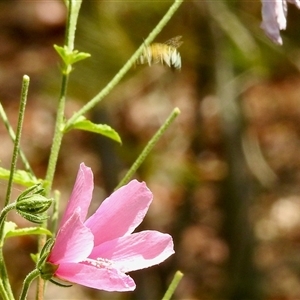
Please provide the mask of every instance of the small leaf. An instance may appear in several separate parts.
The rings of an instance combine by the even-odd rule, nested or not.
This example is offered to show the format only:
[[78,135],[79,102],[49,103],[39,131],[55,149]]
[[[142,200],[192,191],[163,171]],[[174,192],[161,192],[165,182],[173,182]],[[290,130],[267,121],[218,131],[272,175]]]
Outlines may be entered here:
[[[16,171],[14,174],[13,182],[19,184],[23,186],[29,187],[36,184],[41,183],[41,180],[36,179],[36,178],[29,173],[23,170],[16,170]],[[10,175],[10,171],[6,169],[0,167],[0,179],[4,179],[8,180]]]
[[37,263],[39,256],[39,254],[35,254],[31,253],[30,256],[34,263]]
[[62,47],[54,44],[53,46],[56,51],[62,59],[65,63],[66,61],[66,57],[69,55],[65,52],[67,52],[67,48],[66,47]]
[[85,59],[91,56],[89,53],[81,52],[80,52],[77,50],[70,51],[70,49],[66,46],[62,47],[57,45],[54,45],[54,48],[59,55],[62,59],[64,63],[63,72],[68,73],[70,73],[72,69],[72,65],[77,62]]
[[77,62],[85,59],[91,56],[89,53],[81,52],[79,52],[76,50],[73,51],[72,61],[71,63],[73,64]]
[[65,129],[65,133],[66,132],[72,129],[78,129],[91,132],[97,133],[105,136],[117,142],[122,143],[121,139],[118,133],[108,125],[104,124],[97,124],[90,122],[92,121],[87,120],[83,117],[79,118],[78,119],[78,120],[69,127]]
[[6,236],[8,233],[9,232],[15,230],[17,228],[17,224],[13,222],[9,221],[5,221],[7,222],[4,222],[4,234],[2,235]]
[[[50,231],[42,227],[27,227],[29,228],[16,229],[12,229],[7,231],[6,234],[6,238],[11,237],[21,236],[30,235],[38,235],[43,234],[50,235],[51,237],[52,233]],[[11,223],[13,222],[8,222]],[[7,221],[6,223],[8,223]]]

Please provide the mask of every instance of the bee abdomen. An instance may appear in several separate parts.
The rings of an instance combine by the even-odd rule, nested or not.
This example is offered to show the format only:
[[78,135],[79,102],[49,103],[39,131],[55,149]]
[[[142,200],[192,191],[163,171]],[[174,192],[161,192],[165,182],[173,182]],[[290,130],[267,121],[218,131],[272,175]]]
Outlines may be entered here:
[[181,58],[180,54],[177,50],[176,47],[171,46],[167,44],[159,43],[154,43],[149,46],[145,46],[142,54],[138,59],[136,63],[139,64],[144,64],[148,63],[149,67],[153,64],[165,64],[174,69],[181,69]]

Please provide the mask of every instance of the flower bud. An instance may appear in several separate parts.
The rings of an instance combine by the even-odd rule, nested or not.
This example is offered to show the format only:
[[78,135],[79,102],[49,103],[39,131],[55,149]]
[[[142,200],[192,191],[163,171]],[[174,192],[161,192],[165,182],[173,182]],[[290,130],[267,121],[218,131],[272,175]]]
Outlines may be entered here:
[[37,214],[45,212],[51,206],[53,199],[48,199],[45,197],[41,195],[37,194],[38,195],[27,196],[20,200],[16,202],[16,208],[19,213],[24,212],[32,214]]
[[20,195],[17,200],[18,201],[19,201],[27,197],[30,197],[32,195],[42,194],[44,193],[44,189],[41,185],[40,183],[35,185],[34,185],[28,188],[20,194]]
[[42,195],[44,193],[44,189],[39,183],[27,189],[23,192],[20,195],[17,199],[16,204],[16,209],[19,214],[26,219],[32,222],[37,223],[41,223],[48,218],[46,215],[39,215],[46,211],[51,205],[53,200],[47,198]]
[[37,215],[29,213],[18,211],[19,214],[24,218],[31,222],[39,224],[43,223],[44,221],[48,219],[48,216],[46,215]]
[[47,210],[51,205],[53,200],[52,199],[48,199],[45,197],[41,195],[33,195],[31,196],[27,196],[25,197],[21,200],[17,201],[16,205],[16,209],[19,214],[24,218],[34,223],[41,223],[47,219],[49,217],[46,215],[39,215],[41,214]]

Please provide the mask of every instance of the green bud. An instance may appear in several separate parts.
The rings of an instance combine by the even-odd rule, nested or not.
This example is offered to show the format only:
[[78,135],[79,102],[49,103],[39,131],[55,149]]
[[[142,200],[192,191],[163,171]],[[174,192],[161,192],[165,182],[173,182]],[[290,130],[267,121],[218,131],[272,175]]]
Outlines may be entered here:
[[24,218],[31,222],[39,224],[43,223],[44,221],[48,219],[48,216],[46,215],[37,215],[33,214],[20,211],[17,212]]
[[16,205],[16,209],[19,214],[26,219],[34,223],[41,223],[47,219],[48,217],[47,215],[43,214],[51,205],[53,200],[52,199],[48,199],[41,195],[33,195],[31,196],[27,196],[23,198],[23,200],[17,202]]
[[38,194],[42,194],[44,193],[44,189],[41,185],[40,183],[35,185],[34,185],[28,188],[23,192],[20,195],[17,199],[17,202],[24,199],[25,198],[32,196],[30,195]]
[[53,200],[47,198],[43,196],[44,190],[40,183],[27,189],[23,192],[20,195],[17,199],[16,204],[16,209],[19,214],[26,219],[32,222],[37,223],[41,223],[48,218],[46,215],[38,215],[43,213],[48,210],[51,205]]
[[27,196],[20,198],[19,199],[16,204],[16,208],[19,213],[24,212],[32,214],[37,214],[42,213],[49,209],[52,203],[53,199],[47,199],[47,198],[43,196],[38,194],[34,194],[34,195]]

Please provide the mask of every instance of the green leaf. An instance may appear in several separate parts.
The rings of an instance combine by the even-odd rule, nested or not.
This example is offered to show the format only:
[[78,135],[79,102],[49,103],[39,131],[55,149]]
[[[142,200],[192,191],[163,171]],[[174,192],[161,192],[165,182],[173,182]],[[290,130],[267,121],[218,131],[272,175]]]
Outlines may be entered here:
[[6,221],[5,223],[4,221],[4,236],[6,236],[8,232],[15,230],[17,228],[17,224],[15,223],[10,221]]
[[[7,231],[6,232],[6,238],[11,237],[21,236],[30,235],[37,235],[44,234],[52,236],[52,233],[48,230],[46,228],[40,227],[31,227],[19,229],[14,229],[17,227],[15,226],[15,228],[12,228]],[[5,225],[5,230],[6,228],[6,223],[13,223],[11,222],[6,222]],[[13,224],[15,225],[17,224]],[[9,226],[11,226],[10,224]]]
[[62,47],[57,45],[54,45],[54,47],[56,51],[62,59],[64,63],[63,71],[66,73],[70,73],[72,69],[72,65],[77,62],[85,59],[91,56],[89,53],[81,52],[77,51],[79,50],[75,50],[71,51],[67,46]]
[[79,52],[76,50],[74,50],[72,54],[72,59],[71,63],[73,64],[77,62],[85,59],[90,57],[91,55],[89,53],[83,52]]
[[117,142],[122,143],[121,139],[118,133],[108,125],[104,124],[97,124],[90,122],[92,121],[87,120],[83,117],[81,117],[77,119],[77,121],[67,128],[65,128],[65,132],[67,132],[72,129],[78,129],[91,132],[97,133],[105,136]]
[[[13,182],[21,185],[26,187],[30,187],[31,186],[42,182],[42,181],[37,179],[29,173],[23,170],[16,170],[16,172],[14,174]],[[3,179],[8,180],[10,175],[10,170],[5,169],[1,167],[0,168],[0,179]]]
[[34,263],[37,263],[39,256],[39,254],[36,254],[30,253],[30,256]]
[[68,50],[66,46],[62,47],[55,44],[53,46],[56,51],[65,63],[66,63],[68,54],[67,51]]

